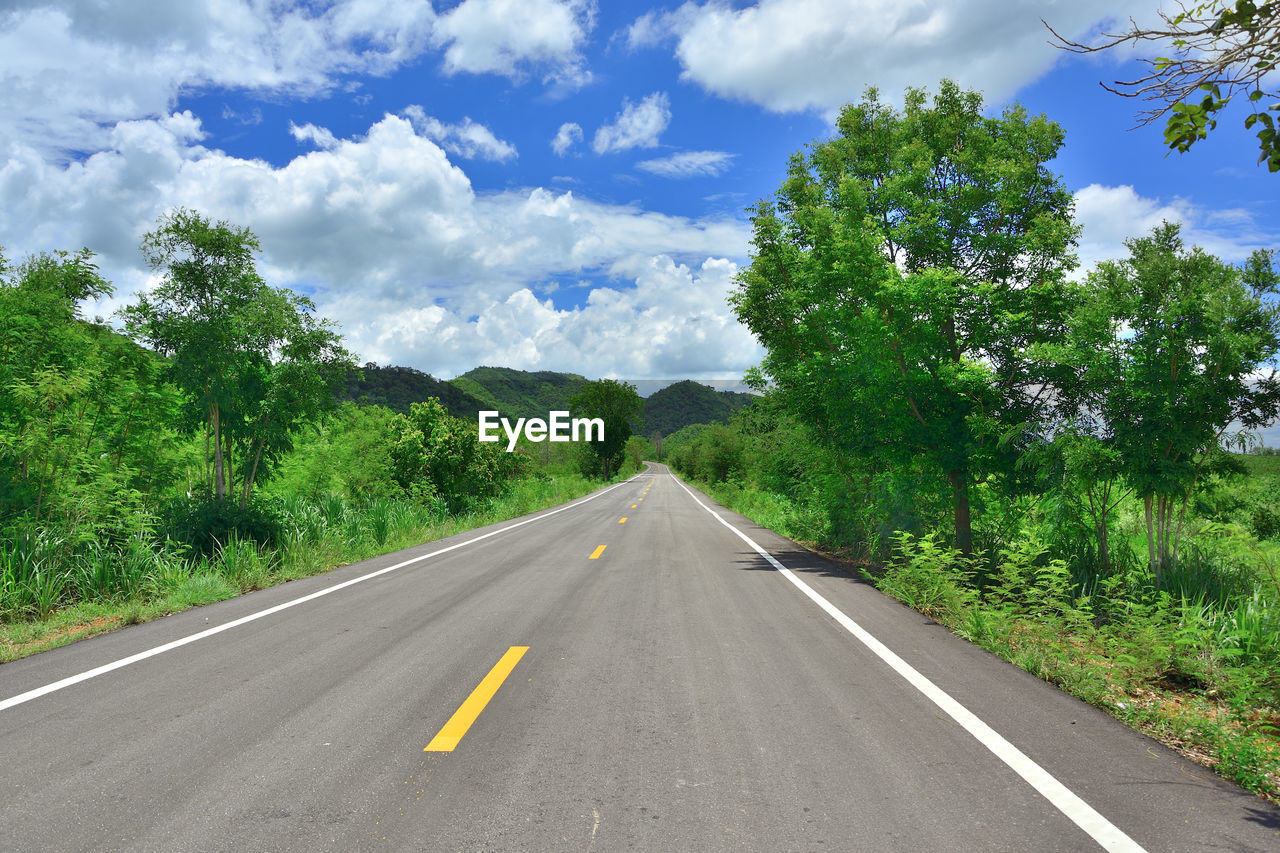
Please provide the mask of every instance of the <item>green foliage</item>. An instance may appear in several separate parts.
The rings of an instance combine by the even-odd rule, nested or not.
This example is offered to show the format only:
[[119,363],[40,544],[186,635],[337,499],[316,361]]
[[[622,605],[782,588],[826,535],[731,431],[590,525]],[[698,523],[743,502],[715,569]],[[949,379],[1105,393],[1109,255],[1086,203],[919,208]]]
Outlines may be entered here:
[[487,409],[496,410],[509,419],[536,417],[545,418],[551,410],[569,410],[571,398],[587,384],[587,380],[579,375],[549,371],[529,372],[506,368],[481,366],[450,380],[450,384],[482,401]]
[[900,533],[895,540],[896,556],[891,561],[877,584],[882,590],[927,615],[934,617],[949,615],[964,615],[977,598],[969,582],[972,571],[967,557],[960,552],[942,545],[934,533],[917,539],[908,533]]
[[761,370],[789,399],[789,409],[842,457],[872,459],[882,469],[911,458],[927,458],[952,487],[956,544],[964,551],[971,549],[970,490],[975,480],[1013,467],[1005,435],[1036,418],[1044,399],[1035,391],[1051,379],[1045,362],[1029,356],[1034,347],[1059,338],[1066,306],[1063,274],[1075,263],[1069,251],[1077,230],[1071,220],[1071,194],[1045,166],[1058,152],[1063,134],[1056,125],[1011,106],[998,119],[983,116],[981,97],[945,80],[930,106],[923,90],[909,90],[901,113],[880,102],[873,88],[858,105],[846,106],[838,122],[841,135],[791,159],[788,177],[773,203],[761,202],[754,213],[754,254],[730,302],[768,351]]
[[643,466],[643,460],[653,455],[653,449],[648,440],[642,437],[634,435],[628,438],[624,449],[625,455],[630,468],[633,472],[641,470]]
[[1176,562],[1186,503],[1200,476],[1219,454],[1225,431],[1235,422],[1247,430],[1267,425],[1280,413],[1280,381],[1274,373],[1258,375],[1260,365],[1273,365],[1280,348],[1280,310],[1275,303],[1277,278],[1270,253],[1258,252],[1240,270],[1198,249],[1185,250],[1176,224],[1164,223],[1146,237],[1126,241],[1131,255],[1126,261],[1101,263],[1077,292],[1068,342],[1056,355],[1071,370],[1072,380],[1063,384],[1063,399],[1076,408],[1076,419],[1091,422],[1098,435],[1090,459],[1099,462],[1095,484],[1109,484],[1120,473],[1146,503],[1148,560],[1157,577]]
[[197,213],[179,208],[163,217],[141,245],[150,266],[162,275],[159,285],[122,312],[129,332],[171,360],[171,378],[191,399],[188,424],[202,427],[211,455],[207,484],[217,501],[238,494],[241,504],[247,504],[258,474],[288,450],[295,432],[333,407],[336,392],[355,363],[328,320],[313,317],[313,302],[288,290],[268,286],[258,274],[253,256],[260,246],[249,229],[211,221]]
[[409,416],[394,415],[391,426],[394,436],[390,451],[392,477],[406,496],[427,506],[440,502],[452,513],[467,511],[483,502],[506,492],[512,481],[523,475],[527,469],[526,457],[521,454],[508,453],[496,443],[479,443],[475,423],[455,418],[448,414],[438,400],[430,399],[424,402],[411,404]]
[[32,257],[0,280],[0,531],[17,520],[53,529],[77,542],[102,537],[123,539],[148,525],[147,493],[170,484],[177,477],[183,454],[172,438],[182,396],[165,384],[165,365],[123,337],[80,318],[78,301],[110,294],[111,286],[99,277],[90,252],[86,251]]
[[602,418],[604,425],[603,438],[593,436],[591,442],[583,442],[590,447],[596,459],[597,469],[606,481],[616,473],[621,464],[626,444],[632,433],[631,425],[642,411],[643,403],[634,386],[617,380],[603,379],[585,384],[568,400],[569,410],[575,418]]
[[158,529],[159,537],[188,546],[195,555],[209,557],[232,541],[252,542],[262,546],[273,546],[279,541],[281,533],[281,521],[277,507],[269,502],[255,497],[244,503],[217,500],[209,494],[188,498],[175,499],[161,510]]
[[1239,92],[1246,92],[1252,111],[1244,120],[1246,131],[1258,126],[1259,164],[1266,163],[1270,172],[1280,171],[1280,143],[1272,114],[1280,109],[1280,102],[1260,108],[1263,99],[1280,97],[1272,85],[1280,56],[1280,4],[1271,0],[1212,0],[1189,7],[1180,3],[1178,12],[1157,11],[1161,24],[1150,28],[1131,19],[1128,32],[1107,35],[1101,44],[1085,45],[1057,36],[1061,47],[1077,53],[1094,53],[1125,44],[1167,43],[1174,52],[1143,61],[1151,67],[1151,73],[1104,87],[1117,94],[1156,102],[1157,106],[1139,112],[1142,125],[1165,117],[1164,141],[1170,149],[1185,152],[1218,126],[1216,118]]
[[397,425],[401,423],[389,409],[377,405],[357,406],[352,403],[345,403],[330,416],[301,430],[293,440],[293,449],[279,460],[266,487],[269,494],[283,496],[297,495],[314,501],[331,492],[353,499],[395,498],[404,494],[393,473],[392,448],[399,434]]
[[434,397],[440,400],[450,414],[465,419],[474,420],[480,410],[498,408],[495,401],[482,400],[464,390],[456,384],[436,379],[430,375],[409,367],[393,366],[380,367],[374,363],[368,363],[360,370],[353,370],[348,373],[343,391],[345,400],[356,402],[363,406],[378,405],[407,416],[411,404]]

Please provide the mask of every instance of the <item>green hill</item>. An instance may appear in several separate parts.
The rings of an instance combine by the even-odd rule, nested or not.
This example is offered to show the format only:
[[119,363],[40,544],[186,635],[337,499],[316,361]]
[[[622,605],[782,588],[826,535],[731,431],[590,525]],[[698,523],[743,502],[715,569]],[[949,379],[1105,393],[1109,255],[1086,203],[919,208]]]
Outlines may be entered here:
[[[496,410],[508,418],[546,417],[551,410],[568,410],[568,400],[589,380],[580,375],[550,371],[529,372],[508,368],[481,366],[446,382],[412,368],[367,364],[363,369],[364,378],[360,379],[353,373],[346,383],[345,398],[359,402],[384,405],[396,411],[407,412],[410,404],[431,397],[438,397],[453,415],[473,420],[481,409]],[[694,381],[686,380],[668,386],[649,396],[644,402],[642,434],[648,436],[657,431],[669,435],[690,424],[724,422],[754,399],[750,394],[718,391]]]
[[379,404],[402,413],[407,413],[411,403],[423,401],[430,397],[438,397],[449,412],[458,417],[474,419],[480,409],[490,407],[487,401],[478,399],[460,388],[412,368],[392,366],[383,367],[370,363],[362,367],[363,379],[355,372],[349,374],[344,389],[344,398],[363,404]]
[[752,402],[754,398],[751,394],[716,390],[692,380],[685,380],[668,386],[649,396],[645,401],[643,435],[648,436],[657,431],[667,436],[688,425],[719,422],[726,423],[733,414]]
[[498,410],[503,417],[546,417],[551,410],[568,410],[568,401],[588,380],[581,375],[549,371],[529,372],[507,368],[481,366],[449,381],[454,387],[485,403],[487,408]]

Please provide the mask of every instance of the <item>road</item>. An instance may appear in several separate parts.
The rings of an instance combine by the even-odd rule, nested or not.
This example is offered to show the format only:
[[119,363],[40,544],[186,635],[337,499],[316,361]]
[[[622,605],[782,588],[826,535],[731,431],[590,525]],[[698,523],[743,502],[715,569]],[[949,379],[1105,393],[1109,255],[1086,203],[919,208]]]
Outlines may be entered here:
[[976,648],[815,555],[688,490],[661,465],[576,503],[124,630],[0,666],[0,850],[758,850],[762,851],[997,850],[1279,850],[1280,812],[1082,703]]

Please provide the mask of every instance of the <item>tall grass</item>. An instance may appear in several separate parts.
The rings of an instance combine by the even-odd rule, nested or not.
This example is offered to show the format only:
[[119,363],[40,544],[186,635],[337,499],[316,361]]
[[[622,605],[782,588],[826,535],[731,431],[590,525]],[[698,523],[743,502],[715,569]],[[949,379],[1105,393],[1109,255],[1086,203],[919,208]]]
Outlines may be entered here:
[[43,648],[39,624],[49,621],[48,635],[82,611],[84,619],[130,621],[176,611],[303,576],[534,511],[578,497],[601,485],[568,473],[560,477],[535,476],[514,483],[506,496],[493,500],[463,516],[449,517],[438,503],[429,506],[393,499],[354,500],[334,493],[311,500],[291,495],[276,499],[274,509],[279,520],[278,542],[273,548],[233,535],[218,543],[211,554],[202,557],[193,550],[138,535],[116,543],[89,542],[75,545],[51,532],[24,533],[0,549],[0,660],[7,660]]

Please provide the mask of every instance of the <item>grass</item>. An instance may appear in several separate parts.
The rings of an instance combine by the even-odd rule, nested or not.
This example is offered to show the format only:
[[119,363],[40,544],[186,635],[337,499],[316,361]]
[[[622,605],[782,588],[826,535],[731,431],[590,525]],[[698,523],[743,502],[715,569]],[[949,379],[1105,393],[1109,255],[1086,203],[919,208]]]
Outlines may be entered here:
[[0,664],[119,628],[303,577],[523,515],[580,497],[603,485],[573,474],[519,480],[510,493],[472,512],[444,518],[409,502],[383,500],[357,503],[332,494],[314,502],[297,499],[283,500],[284,536],[276,548],[265,548],[247,540],[231,539],[208,558],[192,559],[175,549],[133,540],[116,549],[90,547],[74,561],[58,560],[62,542],[37,538],[25,547],[0,554]]

